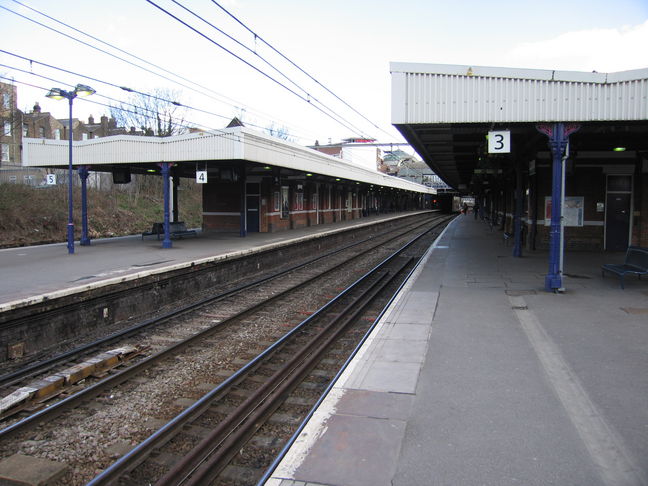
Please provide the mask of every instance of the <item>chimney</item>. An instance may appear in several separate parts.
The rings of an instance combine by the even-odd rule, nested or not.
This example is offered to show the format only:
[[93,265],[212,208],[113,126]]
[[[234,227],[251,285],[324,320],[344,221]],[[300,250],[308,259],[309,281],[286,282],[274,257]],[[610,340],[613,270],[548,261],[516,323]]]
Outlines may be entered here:
[[108,117],[104,115],[103,117],[102,115],[100,119],[102,127],[107,128],[108,124]]
[[41,108],[38,101],[36,101],[34,106],[33,107],[33,113],[41,113]]
[[88,124],[90,125],[94,124],[94,118],[91,114],[88,119]]

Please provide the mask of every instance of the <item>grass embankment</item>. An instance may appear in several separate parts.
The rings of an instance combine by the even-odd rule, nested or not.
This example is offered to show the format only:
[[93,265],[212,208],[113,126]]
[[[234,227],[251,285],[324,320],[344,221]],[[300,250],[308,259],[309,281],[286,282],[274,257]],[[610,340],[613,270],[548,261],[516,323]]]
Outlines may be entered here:
[[[1,248],[60,242],[65,241],[68,212],[67,186],[63,185],[41,188],[18,184],[0,184],[0,244]],[[146,186],[138,185],[134,182],[123,186],[113,186],[107,190],[88,188],[88,231],[90,239],[136,234],[150,230],[152,222],[163,221],[163,202],[161,180],[147,182]],[[188,227],[200,227],[202,214],[201,188],[193,184],[187,184],[178,191],[180,213],[179,218],[186,223]],[[74,209],[75,239],[79,239],[81,232],[81,189],[74,186]]]

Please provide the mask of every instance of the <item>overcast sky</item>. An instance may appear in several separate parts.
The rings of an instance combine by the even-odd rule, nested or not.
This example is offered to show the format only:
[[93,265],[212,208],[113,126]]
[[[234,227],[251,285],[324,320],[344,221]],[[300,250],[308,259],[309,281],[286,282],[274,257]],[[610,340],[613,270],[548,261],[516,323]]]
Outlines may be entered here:
[[[233,115],[260,127],[285,126],[297,143],[308,144],[362,135],[388,142],[403,141],[390,122],[391,80],[389,70],[390,61],[608,72],[648,68],[648,0],[573,0],[569,1],[483,0],[436,1],[432,0],[324,0],[228,0],[219,2],[249,28],[315,78],[315,83],[282,59],[209,0],[177,0],[267,59],[288,76],[288,80],[197,18],[183,10],[171,0],[154,0],[158,5],[184,20],[215,42],[235,52],[301,96],[293,94],[144,0],[54,0],[19,0],[29,6],[163,68],[170,72],[199,84],[202,94],[152,74],[41,27],[6,10],[10,9],[155,71],[159,70],[67,28],[11,0],[0,1],[0,49],[76,73],[68,74],[0,52],[0,75],[17,80],[20,109],[30,111],[35,101],[59,118],[67,117],[67,103],[45,99],[45,91],[20,84],[68,88],[78,83],[90,84],[98,94],[74,103],[74,116],[82,119],[107,113],[107,108],[90,102],[111,103],[98,95],[125,100],[127,93],[100,81],[143,91],[167,87],[180,92],[178,101],[222,116],[189,111],[186,120],[208,128],[222,128]],[[336,121],[314,108],[320,101],[331,112]],[[53,78],[48,80],[12,69],[17,68]],[[347,104],[341,102],[322,88],[326,87]]]

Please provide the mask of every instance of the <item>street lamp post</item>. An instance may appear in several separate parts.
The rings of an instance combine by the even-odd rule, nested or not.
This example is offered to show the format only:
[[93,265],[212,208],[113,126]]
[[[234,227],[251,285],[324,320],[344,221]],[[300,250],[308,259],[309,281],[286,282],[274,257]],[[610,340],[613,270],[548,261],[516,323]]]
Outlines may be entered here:
[[73,210],[73,143],[72,116],[73,100],[78,96],[88,96],[94,94],[95,90],[88,86],[80,84],[77,84],[73,91],[68,91],[58,88],[53,88],[47,93],[46,97],[57,100],[66,99],[69,101],[69,124],[68,128],[69,150],[68,194],[68,213],[67,236],[67,245],[69,254],[74,254],[74,233]]

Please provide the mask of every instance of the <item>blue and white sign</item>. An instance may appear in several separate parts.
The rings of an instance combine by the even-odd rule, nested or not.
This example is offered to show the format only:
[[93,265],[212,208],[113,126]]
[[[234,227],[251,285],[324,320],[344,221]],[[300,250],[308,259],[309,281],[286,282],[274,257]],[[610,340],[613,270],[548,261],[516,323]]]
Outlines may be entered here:
[[54,174],[47,174],[46,177],[46,185],[56,185],[56,175]]
[[196,183],[201,184],[207,183],[207,171],[196,171]]
[[488,131],[488,153],[510,153],[510,131]]

